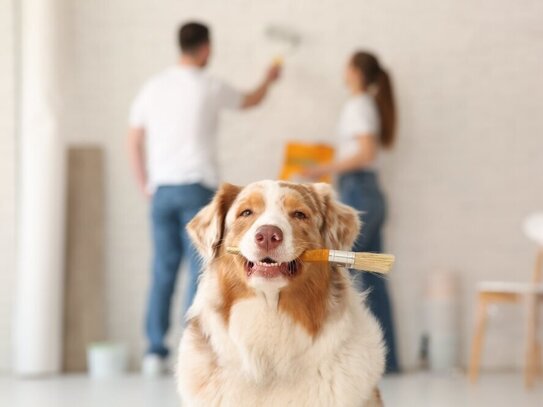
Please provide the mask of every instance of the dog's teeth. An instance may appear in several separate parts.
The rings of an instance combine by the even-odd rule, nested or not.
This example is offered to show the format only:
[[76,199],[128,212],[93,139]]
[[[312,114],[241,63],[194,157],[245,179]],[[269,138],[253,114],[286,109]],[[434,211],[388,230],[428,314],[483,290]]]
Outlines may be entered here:
[[254,263],[256,264],[256,265],[264,267],[276,267],[280,266],[281,263],[277,262],[266,262],[258,261]]

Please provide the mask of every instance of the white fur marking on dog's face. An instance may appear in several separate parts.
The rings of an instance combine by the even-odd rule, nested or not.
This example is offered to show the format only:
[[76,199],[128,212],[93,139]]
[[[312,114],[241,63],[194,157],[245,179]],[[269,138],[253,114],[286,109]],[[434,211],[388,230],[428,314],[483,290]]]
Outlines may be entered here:
[[293,260],[296,255],[293,249],[293,236],[292,227],[289,221],[287,212],[285,213],[282,202],[282,198],[284,194],[284,190],[280,187],[278,183],[271,181],[264,181],[259,184],[263,187],[263,191],[265,204],[265,210],[255,221],[251,227],[247,231],[241,240],[240,247],[242,253],[248,260],[255,261],[261,260],[262,252],[255,243],[255,235],[259,227],[265,225],[277,226],[283,233],[283,241],[279,247],[274,252],[273,258],[280,262],[287,262]]
[[[258,217],[240,240],[239,247],[242,255],[250,261],[257,262],[266,257],[270,257],[279,263],[287,263],[295,259],[297,254],[294,250],[292,226],[289,221],[288,215],[283,208],[282,199],[284,191],[277,182],[271,181],[263,181],[254,185],[254,188],[250,188],[243,192],[247,194],[254,193],[255,189],[260,189],[264,199],[265,210]],[[255,241],[255,236],[259,227],[269,225],[278,227],[283,232],[283,240],[278,248],[267,253],[258,247]],[[281,276],[271,279],[256,276],[249,279],[249,284],[255,288],[278,290],[288,284],[287,278]]]

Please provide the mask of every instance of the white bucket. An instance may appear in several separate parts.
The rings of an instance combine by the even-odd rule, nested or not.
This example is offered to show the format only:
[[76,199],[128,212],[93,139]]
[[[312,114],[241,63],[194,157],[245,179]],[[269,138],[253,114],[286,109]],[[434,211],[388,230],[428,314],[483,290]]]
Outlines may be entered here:
[[127,369],[127,349],[125,345],[119,343],[107,342],[99,342],[91,344],[87,347],[87,353],[88,371],[91,378],[99,379],[119,377],[126,373]]
[[435,271],[428,277],[426,289],[425,310],[425,330],[429,339],[429,345],[428,354],[430,370],[434,372],[450,372],[455,371],[458,366],[459,358],[458,315],[458,282],[455,274],[446,272]]

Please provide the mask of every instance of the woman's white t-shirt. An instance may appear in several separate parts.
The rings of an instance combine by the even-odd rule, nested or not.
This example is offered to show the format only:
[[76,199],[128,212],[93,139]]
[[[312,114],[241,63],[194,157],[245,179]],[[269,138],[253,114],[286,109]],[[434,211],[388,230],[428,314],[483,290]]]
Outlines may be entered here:
[[[338,136],[337,155],[337,159],[341,160],[352,156],[360,147],[359,137],[363,136],[378,137],[380,130],[380,124],[378,108],[372,95],[365,93],[350,98],[345,104],[340,115],[340,118],[337,129]],[[368,167],[375,168],[375,162]]]

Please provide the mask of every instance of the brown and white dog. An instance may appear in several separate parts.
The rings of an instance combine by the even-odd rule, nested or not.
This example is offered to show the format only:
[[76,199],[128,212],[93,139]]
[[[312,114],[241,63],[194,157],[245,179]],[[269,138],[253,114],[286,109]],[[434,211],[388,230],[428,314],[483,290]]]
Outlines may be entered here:
[[[188,227],[189,234],[203,257],[205,264],[195,301],[188,314],[188,324],[180,344],[177,376],[179,389],[186,406],[284,407],[321,406],[355,407],[381,405],[376,387],[384,368],[384,349],[379,325],[363,304],[363,299],[352,286],[348,272],[344,269],[322,263],[302,263],[298,258],[305,250],[322,247],[349,250],[360,229],[357,213],[351,208],[337,202],[330,186],[325,184],[297,184],[273,181],[262,181],[243,188],[227,184],[222,186],[211,203],[192,220]],[[242,256],[226,254],[227,246],[238,246]]]

